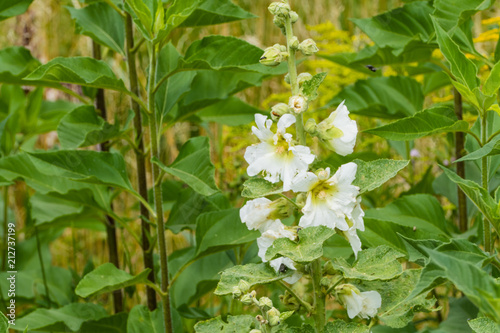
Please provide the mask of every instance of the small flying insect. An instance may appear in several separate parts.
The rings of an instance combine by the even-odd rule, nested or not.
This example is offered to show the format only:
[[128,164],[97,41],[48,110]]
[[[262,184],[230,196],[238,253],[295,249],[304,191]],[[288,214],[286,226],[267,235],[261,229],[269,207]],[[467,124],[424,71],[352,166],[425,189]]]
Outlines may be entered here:
[[375,72],[380,69],[378,68],[377,68],[371,65],[366,65],[364,66],[370,70],[370,71]]
[[288,269],[288,267],[284,264],[282,263],[279,268],[279,272],[282,273],[286,273],[286,272]]

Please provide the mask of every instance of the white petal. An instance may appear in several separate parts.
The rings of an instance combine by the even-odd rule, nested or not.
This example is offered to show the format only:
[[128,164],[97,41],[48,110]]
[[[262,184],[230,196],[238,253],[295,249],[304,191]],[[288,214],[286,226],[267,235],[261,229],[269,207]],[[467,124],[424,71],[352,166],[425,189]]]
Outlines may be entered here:
[[293,178],[291,188],[294,192],[306,192],[310,190],[318,181],[318,177],[314,173],[310,172],[302,172]]
[[357,170],[357,166],[354,162],[350,162],[348,163],[343,165],[339,168],[335,174],[330,180],[334,179],[335,183],[342,185],[344,184],[349,185],[354,181],[356,174]]
[[290,114],[286,114],[282,116],[281,116],[279,120],[277,125],[278,129],[278,132],[283,133],[285,133],[287,128],[296,122],[296,117]]
[[300,280],[300,278],[304,275],[301,273],[296,271],[292,276],[288,277],[283,279],[283,281],[287,282],[289,284],[293,284]]
[[359,314],[364,318],[373,317],[377,314],[378,307],[379,309],[381,306],[382,301],[381,296],[377,291],[368,291],[366,292],[361,292],[361,296],[363,299],[363,304],[362,313]]
[[345,295],[343,298],[344,302],[346,305],[348,313],[349,318],[352,319],[356,316],[362,311],[363,305],[363,298],[359,295],[353,291],[352,290],[351,295]]
[[257,128],[253,126],[252,128],[252,132],[263,142],[268,140],[272,138],[273,134],[271,130],[270,129],[272,125],[272,120],[261,114],[255,114],[255,121],[257,125]]
[[268,205],[273,202],[266,198],[258,198],[253,200],[248,201],[240,210],[240,218],[242,222],[246,224],[249,230],[255,230],[259,229],[264,226],[270,221],[267,216],[272,213],[272,209]]
[[307,164],[311,164],[314,160],[315,159],[315,155],[311,153],[310,148],[305,146],[299,145],[288,148],[291,151],[293,151],[294,155],[303,162]]
[[361,242],[356,232],[356,228],[352,227],[344,233],[348,240],[352,248],[355,255],[356,260],[357,258],[357,254],[360,250],[361,252]]

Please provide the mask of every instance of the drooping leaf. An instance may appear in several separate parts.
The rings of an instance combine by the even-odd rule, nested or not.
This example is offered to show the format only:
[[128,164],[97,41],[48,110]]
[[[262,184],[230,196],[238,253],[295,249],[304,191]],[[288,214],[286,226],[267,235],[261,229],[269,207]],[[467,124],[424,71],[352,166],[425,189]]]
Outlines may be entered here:
[[500,333],[500,325],[491,319],[487,317],[483,317],[474,319],[468,321],[469,326],[472,328],[475,333]]
[[260,109],[254,107],[244,102],[240,99],[235,97],[231,97],[227,99],[211,105],[198,111],[196,115],[203,121],[208,122],[214,122],[225,125],[232,126],[238,126],[247,124],[252,122],[256,113],[263,113]]
[[466,195],[475,205],[483,214],[489,221],[498,233],[500,233],[500,218],[499,213],[497,210],[498,205],[491,195],[483,188],[473,181],[461,178],[456,174],[447,168],[440,166],[448,178],[458,185]]
[[371,248],[361,251],[357,260],[352,266],[344,258],[336,258],[331,261],[332,269],[341,271],[345,278],[351,279],[374,280],[387,280],[399,275],[403,272],[401,264],[397,259],[405,256],[403,254],[387,246],[379,246],[375,248]]
[[324,226],[320,226],[316,227],[309,227],[298,231],[298,241],[293,241],[285,237],[276,239],[273,243],[272,246],[267,249],[266,256],[267,261],[283,256],[287,257],[298,263],[309,263],[319,258],[323,255],[323,243],[335,233],[335,231]]
[[62,118],[57,129],[58,135],[62,148],[67,149],[72,149],[89,146],[108,141],[120,134],[120,127],[118,123],[112,125],[105,121],[102,117],[98,116],[97,112],[93,106],[82,106],[73,110]]
[[117,333],[127,333],[127,323],[128,313],[122,312],[117,314],[97,320],[93,320],[84,322],[79,333],[94,333],[98,332]]
[[86,298],[90,296],[109,292],[148,281],[147,279],[150,269],[146,269],[137,275],[133,276],[126,272],[119,269],[112,263],[105,263],[83,277],[76,287],[75,292],[78,296]]
[[470,91],[471,91],[478,86],[477,79],[477,68],[475,64],[464,55],[459,47],[452,39],[448,33],[434,20],[434,24],[436,31],[437,40],[441,51],[446,59],[450,64],[450,70],[457,81],[466,87]]
[[499,135],[497,136],[496,136],[490,141],[482,147],[472,152],[457,160],[456,161],[456,162],[476,160],[481,159],[482,157],[500,154],[500,135]]
[[288,270],[284,273],[278,273],[266,263],[261,263],[259,264],[249,264],[241,266],[235,266],[222,272],[222,275],[214,294],[219,296],[232,294],[234,286],[237,286],[240,280],[245,280],[251,287],[258,285],[266,284],[281,280],[294,274],[292,270]]
[[367,162],[357,159],[353,161],[357,164],[356,178],[352,183],[360,188],[360,193],[368,192],[380,186],[390,179],[394,177],[397,173],[408,165],[409,161],[403,160],[397,160],[383,159]]
[[28,8],[32,2],[34,0],[3,0],[0,4],[0,21],[7,19],[11,17],[19,15],[25,13]]
[[234,316],[228,315],[227,318],[227,323],[219,316],[210,320],[197,323],[194,327],[196,333],[228,332],[249,332],[253,328],[257,327],[258,325],[254,317],[250,315],[242,315]]
[[282,193],[282,187],[274,184],[264,179],[260,178],[249,178],[243,185],[243,189],[241,195],[246,198],[253,199],[270,195]]
[[127,322],[127,332],[132,333],[153,332],[157,333],[165,331],[164,327],[164,323],[161,309],[155,309],[154,311],[150,311],[146,306],[142,305],[137,305],[132,308],[129,314]]
[[342,320],[335,320],[332,322],[328,322],[323,332],[326,333],[369,333],[370,330],[367,325],[354,323],[355,322],[347,323]]
[[98,320],[108,316],[105,310],[102,306],[90,303],[73,303],[58,309],[49,309],[39,308],[25,316],[21,318],[16,319],[16,328],[21,330],[27,327],[31,330],[37,331],[36,330],[56,332],[75,332],[79,331],[83,323],[90,320]]
[[393,76],[389,77],[376,77],[363,80],[358,80],[355,84],[345,88],[328,103],[328,106],[337,105],[345,100],[349,111],[353,113],[367,116],[394,119],[411,116],[419,111],[423,108],[424,97],[421,86],[417,81],[412,78],[404,76]]
[[107,4],[103,2],[97,2],[79,9],[67,7],[73,19],[75,19],[79,32],[90,37],[95,41],[113,50],[118,53],[125,55],[125,23],[123,17]]
[[472,0],[464,1],[442,0],[436,0],[434,4],[435,9],[433,15],[442,27],[447,31],[454,29],[455,27],[468,19],[476,13],[480,11],[486,10],[492,6],[495,2],[495,0]]
[[255,18],[258,17],[244,10],[240,7],[236,5],[229,0],[214,0],[210,1],[200,1],[201,3],[178,27],[189,27],[211,25],[225,23],[240,20]]
[[403,141],[407,141],[438,133],[457,132],[464,132],[468,130],[469,126],[468,122],[461,120],[457,120],[453,110],[446,107],[434,107],[417,113],[410,117],[400,119],[390,124],[364,131],[364,132],[377,135],[390,140]]
[[[226,250],[236,246],[254,241],[259,235],[259,231],[252,231],[248,230],[245,224],[240,221],[239,214],[239,209],[228,209],[226,210],[204,213],[197,218],[196,225],[196,257],[202,257],[217,252]],[[226,230],[231,230],[230,234]]]
[[103,89],[110,89],[120,91],[126,91],[125,85],[121,79],[117,79],[110,67],[103,61],[87,57],[58,57],[39,67],[24,78],[28,81],[43,81],[51,83],[57,83],[62,82]]
[[321,84],[324,80],[328,74],[325,72],[322,73],[319,73],[314,75],[311,79],[303,83],[301,87],[301,91],[302,95],[306,97],[308,101],[313,101],[318,97],[318,93],[317,91]]
[[218,191],[214,178],[215,169],[210,159],[210,149],[209,142],[207,137],[196,137],[187,141],[182,147],[176,159],[170,166],[166,166],[158,160],[153,158],[152,162],[156,164],[165,172],[179,178],[200,194],[207,196],[217,193]]

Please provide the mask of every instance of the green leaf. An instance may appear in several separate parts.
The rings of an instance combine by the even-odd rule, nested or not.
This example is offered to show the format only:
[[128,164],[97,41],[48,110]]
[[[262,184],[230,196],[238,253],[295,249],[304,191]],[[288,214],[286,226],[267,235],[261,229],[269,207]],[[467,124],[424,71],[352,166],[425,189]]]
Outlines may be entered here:
[[485,95],[493,95],[497,93],[499,88],[500,88],[500,62],[497,62],[493,68],[492,69],[484,85],[482,90]]
[[237,38],[228,36],[220,36],[216,35],[206,37],[191,44],[187,50],[181,68],[198,69],[213,69],[217,70],[231,68],[241,68],[245,69],[246,66],[259,64],[259,60],[263,53],[261,49],[247,42]]
[[103,61],[87,57],[58,57],[39,67],[26,77],[25,80],[30,81],[43,81],[51,83],[57,83],[62,82],[103,89],[110,89],[120,91],[127,91],[122,80],[117,78],[109,66]]
[[209,321],[198,322],[194,327],[196,333],[202,333],[225,332],[249,332],[252,328],[256,327],[257,323],[254,317],[250,315],[241,315],[235,316],[227,315],[227,322],[222,320],[221,316],[208,320]]
[[253,122],[256,113],[263,113],[261,110],[251,105],[244,102],[238,98],[234,97],[232,97],[211,105],[198,111],[196,115],[201,118],[202,121],[207,122],[213,122],[230,126],[238,126],[247,124]]
[[487,273],[473,264],[446,253],[440,251],[428,249],[428,252],[432,261],[444,269],[446,278],[456,285],[456,287],[460,290],[474,303],[483,311],[492,316],[497,322],[500,321],[500,307],[498,306],[500,299],[500,285]]
[[483,317],[474,319],[468,321],[469,326],[473,329],[474,332],[479,333],[500,333],[500,325],[492,320],[492,319],[486,317]]
[[434,4],[435,10],[433,15],[442,27],[447,31],[454,29],[458,25],[472,17],[477,12],[489,9],[495,2],[495,0],[469,0],[465,1],[443,0],[436,0]]
[[107,4],[103,2],[96,2],[80,9],[69,7],[67,7],[72,17],[76,22],[77,27],[80,32],[81,33],[92,38],[96,42],[109,48],[120,54],[125,55],[125,23],[123,17]]
[[3,312],[0,315],[0,332],[3,333],[8,333],[9,331],[9,324],[8,319]]
[[141,333],[145,332],[158,333],[165,331],[164,327],[163,316],[161,309],[155,309],[154,311],[150,311],[146,306],[142,305],[137,305],[132,308],[129,314],[127,322],[127,333]]
[[29,155],[34,164],[41,172],[57,178],[59,182],[61,177],[80,182],[103,185],[113,186],[130,191],[134,191],[127,174],[125,161],[121,155],[107,152],[64,150],[54,152],[32,153]]
[[276,239],[273,243],[272,246],[267,249],[266,256],[266,260],[271,260],[283,256],[287,257],[296,262],[301,263],[309,263],[323,256],[323,243],[333,235],[335,234],[335,231],[324,226],[319,226],[317,227],[310,227],[299,230],[298,235],[298,241],[293,241],[285,237]]
[[345,321],[341,320],[335,320],[332,322],[328,322],[325,327],[323,333],[369,333],[370,329],[366,325],[362,324],[358,324],[353,322],[347,323]]
[[61,143],[62,148],[67,149],[72,149],[89,146],[108,141],[114,138],[120,134],[120,127],[118,123],[111,125],[98,115],[97,112],[93,106],[82,106],[75,109],[62,118],[57,129],[58,137]]
[[281,186],[272,183],[264,179],[260,178],[251,178],[245,181],[243,185],[243,189],[241,195],[246,198],[253,199],[266,196],[275,194],[279,194],[283,191]]
[[475,64],[464,55],[459,47],[452,39],[448,33],[439,25],[433,17],[437,38],[440,49],[446,59],[450,64],[450,70],[456,80],[466,87],[471,91],[478,86],[477,76],[477,68]]
[[[259,235],[259,231],[252,231],[248,230],[245,224],[240,221],[239,214],[239,209],[227,209],[225,210],[205,213],[199,216],[196,221],[196,257],[202,257],[217,252],[226,250],[236,246],[254,241]],[[231,230],[230,234],[226,230]]]
[[360,188],[360,193],[365,193],[377,188],[396,175],[397,173],[408,165],[409,161],[403,160],[399,160],[381,159],[367,162],[357,159],[353,161],[357,164],[356,178],[352,184]]
[[[146,0],[148,1],[140,0],[125,0],[125,3],[129,6],[132,11],[134,15],[134,22],[135,22],[145,38],[152,39],[152,31],[154,19],[154,15],[156,14],[156,8],[153,4],[157,5],[157,1],[153,0]],[[162,2],[159,3],[162,5]]]
[[500,135],[497,135],[489,142],[482,147],[478,149],[455,161],[456,162],[475,160],[481,159],[482,157],[500,154]]
[[[38,85],[41,83],[33,81],[28,83],[22,79],[41,65],[40,62],[31,55],[30,51],[22,47],[9,47],[0,50],[0,82],[14,84],[29,84]],[[51,86],[58,86],[58,84],[54,84]]]
[[395,119],[411,116],[419,111],[423,109],[424,97],[421,84],[412,78],[404,76],[392,76],[390,77],[376,77],[363,80],[358,80],[355,84],[345,88],[328,103],[328,106],[338,105],[345,100],[349,111],[356,114],[372,117]]
[[236,5],[229,0],[213,0],[209,1],[201,1],[201,4],[197,6],[195,10],[178,26],[181,27],[188,27],[212,25],[247,19],[255,18],[258,17],[244,10],[240,7]]
[[464,179],[460,177],[452,171],[445,167],[440,166],[448,178],[458,185],[466,195],[475,205],[489,221],[495,229],[497,233],[500,233],[500,217],[497,210],[497,203],[486,190],[473,181]]
[[403,274],[396,278],[388,281],[362,281],[359,285],[363,291],[375,290],[380,293],[382,300],[382,304],[378,316],[386,325],[395,328],[401,328],[406,326],[413,318],[416,313],[422,311],[430,311],[433,307],[436,301],[434,298],[430,299],[425,299],[426,295],[421,295],[417,297],[410,298],[407,296],[411,293],[418,280],[421,272],[420,268],[403,271]]
[[359,257],[355,263],[351,266],[344,258],[336,258],[331,261],[333,269],[341,271],[346,279],[375,280],[388,280],[400,275],[403,271],[400,263],[397,259],[405,256],[405,255],[387,246],[379,246],[377,247],[364,250],[359,253]]
[[278,273],[267,264],[261,263],[259,264],[249,264],[241,266],[235,266],[222,272],[222,275],[214,294],[220,296],[232,294],[234,286],[237,286],[240,280],[246,281],[250,286],[250,288],[257,285],[267,284],[284,279],[293,275],[293,270],[288,270],[284,273]]
[[215,194],[219,191],[215,183],[214,177],[215,169],[210,159],[210,147],[208,137],[196,137],[187,141],[182,147],[176,159],[171,165],[167,167],[157,159],[153,158],[152,162],[158,165],[161,169],[167,173],[177,177],[187,184],[197,192],[203,195],[208,196]]
[[30,330],[37,331],[66,332],[75,332],[79,331],[83,323],[90,320],[98,320],[108,316],[105,310],[102,306],[90,303],[73,303],[58,309],[47,309],[39,308],[25,316],[16,320],[16,329],[22,330],[27,326]]
[[438,133],[457,132],[466,132],[469,127],[468,122],[461,120],[457,120],[453,110],[447,107],[434,107],[417,113],[410,117],[400,119],[390,124],[364,131],[364,132],[380,136],[388,140],[403,141],[407,141]]
[[33,0],[3,0],[0,4],[0,21],[7,19],[11,17],[16,16],[22,14],[27,11],[28,7],[29,7]]
[[94,333],[98,332],[115,333],[127,333],[127,323],[128,313],[122,312],[117,314],[97,320],[90,321],[84,322],[79,333]]
[[78,296],[85,298],[91,296],[109,292],[138,284],[148,282],[147,277],[151,269],[146,269],[137,275],[133,276],[126,272],[119,269],[112,263],[105,263],[83,277],[76,287],[75,292]]
[[315,74],[311,79],[303,83],[301,87],[301,91],[302,95],[306,97],[308,101],[314,101],[318,96],[318,92],[317,92],[321,84],[324,80],[327,75],[326,71],[321,73]]

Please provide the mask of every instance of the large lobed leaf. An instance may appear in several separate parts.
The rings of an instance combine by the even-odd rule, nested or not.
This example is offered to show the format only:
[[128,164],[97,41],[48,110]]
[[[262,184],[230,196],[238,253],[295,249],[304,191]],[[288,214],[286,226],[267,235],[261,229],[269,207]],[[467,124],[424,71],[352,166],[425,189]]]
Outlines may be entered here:
[[438,133],[457,132],[466,132],[469,127],[468,122],[461,120],[457,120],[454,112],[451,108],[443,107],[434,107],[417,113],[413,116],[401,119],[387,125],[371,129],[365,130],[364,132],[377,135],[389,140],[402,141],[407,141]]
[[148,274],[151,270],[147,269],[138,274],[133,276],[126,272],[117,268],[113,263],[105,263],[83,277],[76,287],[75,292],[78,296],[86,298],[90,296],[109,292],[141,283],[146,283]]

